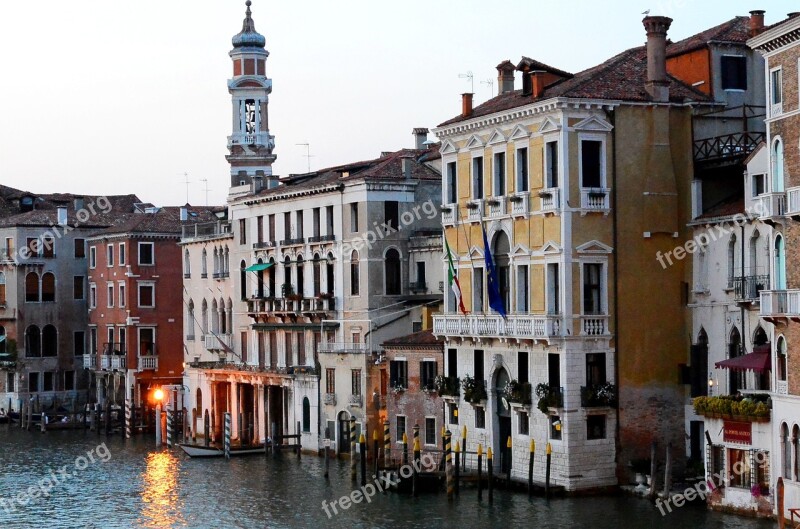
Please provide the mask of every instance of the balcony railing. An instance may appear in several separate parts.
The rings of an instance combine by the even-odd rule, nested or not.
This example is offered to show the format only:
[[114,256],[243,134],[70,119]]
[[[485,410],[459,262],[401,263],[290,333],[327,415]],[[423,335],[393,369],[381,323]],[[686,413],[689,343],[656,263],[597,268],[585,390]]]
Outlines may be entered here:
[[225,271],[221,271],[223,272],[214,272],[213,274],[213,278],[216,279],[221,279],[228,278],[229,276],[229,272]]
[[581,209],[588,211],[608,211],[610,208],[610,190],[606,188],[581,188]]
[[482,199],[475,199],[467,202],[468,214],[467,212],[468,221],[473,222],[479,222],[483,219],[484,203]]
[[796,216],[800,215],[800,187],[788,188],[786,192],[787,197],[786,202],[785,214],[791,216]]
[[752,276],[741,276],[733,278],[734,297],[736,301],[743,302],[750,302],[759,301],[760,292],[769,288],[769,275],[754,275]]
[[97,368],[97,355],[93,353],[89,354],[83,354],[83,365],[85,369],[91,369],[93,370]]
[[441,206],[442,216],[442,225],[452,225],[456,224],[459,218],[458,211],[458,204],[447,204]]
[[295,299],[285,298],[254,298],[247,301],[248,305],[248,311],[251,315],[262,313],[266,314],[271,313],[322,313],[334,310],[335,300],[331,297],[315,297],[311,298],[299,298]]
[[561,335],[561,316],[551,316],[520,314],[508,314],[506,320],[498,315],[469,314],[467,315],[453,314],[434,315],[434,334],[448,336],[480,336],[543,339]]
[[261,132],[262,133],[250,134],[237,133],[228,137],[228,145],[239,145],[243,144],[248,145],[260,145],[269,146],[273,144],[273,140],[269,134]]
[[750,154],[764,139],[764,133],[758,132],[742,132],[698,140],[694,142],[693,151],[694,160],[699,162],[706,161],[720,161],[732,158],[744,157]]
[[319,344],[318,353],[352,354],[363,354],[367,352],[366,344],[362,343],[327,342]]
[[416,281],[409,284],[409,291],[413,293],[424,293],[428,291],[427,283],[423,281]]
[[786,211],[786,192],[774,192],[772,193],[766,193],[756,197],[756,203],[759,208],[759,219],[763,221],[783,217]]
[[502,217],[506,215],[506,197],[501,196],[499,197],[494,197],[486,199],[486,213],[488,218],[497,218]]
[[612,407],[616,406],[617,398],[617,389],[615,385],[611,384],[598,384],[600,385],[587,386],[581,387],[581,407]]
[[275,246],[275,242],[273,241],[260,241],[262,242],[257,242],[253,244],[253,249],[261,249],[274,248]]
[[193,225],[186,225],[182,227],[182,238],[186,239],[209,238],[231,233],[231,227],[227,222],[219,221],[218,222],[191,224]]
[[143,356],[141,354],[138,358],[138,371],[153,370],[158,370],[158,356],[152,355],[147,355]]
[[605,315],[581,315],[581,334],[585,336],[601,336],[609,334],[608,323],[609,316]]
[[313,236],[308,238],[308,242],[311,244],[317,243],[334,242],[335,240],[335,235],[332,234],[328,235],[323,235]]
[[204,340],[205,348],[210,351],[216,351],[232,349],[233,347],[233,335],[229,334],[221,334],[217,333],[216,335],[212,334],[205,335]]
[[103,344],[103,348],[102,353],[106,355],[125,355],[125,343],[109,343],[107,342]]
[[101,354],[100,358],[101,362],[101,370],[123,370],[127,368],[126,356],[122,356],[114,354]]
[[512,216],[522,216],[527,215],[530,211],[530,195],[526,192],[513,195],[509,198],[511,213]]
[[760,293],[760,316],[765,318],[770,317],[796,317],[800,316],[800,290],[762,290]]
[[539,195],[541,199],[540,211],[544,213],[553,212],[557,211],[560,207],[560,192],[559,188],[548,188],[540,191]]
[[286,246],[301,245],[305,244],[305,238],[301,237],[299,238],[292,238],[281,240],[280,243],[281,246]]

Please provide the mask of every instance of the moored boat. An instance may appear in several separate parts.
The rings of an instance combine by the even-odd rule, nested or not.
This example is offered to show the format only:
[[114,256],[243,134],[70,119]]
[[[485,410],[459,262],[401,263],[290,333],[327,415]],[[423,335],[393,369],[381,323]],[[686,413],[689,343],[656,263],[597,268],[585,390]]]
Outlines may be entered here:
[[[179,443],[178,446],[189,456],[195,458],[222,457],[225,455],[223,449],[218,446],[208,446],[184,443]],[[265,449],[263,444],[259,445],[230,447],[230,457],[247,455],[264,454]]]

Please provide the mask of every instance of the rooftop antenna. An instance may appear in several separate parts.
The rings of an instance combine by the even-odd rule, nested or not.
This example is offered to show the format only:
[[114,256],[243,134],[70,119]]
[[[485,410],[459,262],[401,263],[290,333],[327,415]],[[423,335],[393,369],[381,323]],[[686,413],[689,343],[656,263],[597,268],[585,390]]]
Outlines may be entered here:
[[208,207],[208,194],[210,190],[209,191],[208,184],[208,179],[206,178],[199,180],[204,183],[204,187],[205,197],[206,207]]
[[307,151],[305,155],[304,155],[307,159],[307,172],[311,174],[311,171],[310,158],[314,156],[310,154],[310,145],[307,141],[306,143],[299,143],[295,145],[300,146],[305,146]]
[[464,74],[459,74],[459,78],[464,79],[468,79],[471,84],[471,93],[474,93],[474,75],[472,71],[471,70]]
[[188,177],[188,172],[184,172],[183,175],[185,179],[183,183],[186,185],[186,204],[190,203],[189,202],[189,187],[190,181]]
[[494,89],[494,80],[490,78],[480,83],[480,84],[489,86],[493,98],[495,96]]

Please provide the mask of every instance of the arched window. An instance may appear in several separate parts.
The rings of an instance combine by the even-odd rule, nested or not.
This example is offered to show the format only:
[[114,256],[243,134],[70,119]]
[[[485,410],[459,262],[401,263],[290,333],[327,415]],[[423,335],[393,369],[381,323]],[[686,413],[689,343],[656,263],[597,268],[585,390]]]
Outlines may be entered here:
[[760,267],[758,252],[758,244],[760,235],[757,229],[755,230],[750,238],[749,247],[749,272],[742,275],[755,276],[759,274],[759,265]]
[[185,249],[184,258],[184,274],[185,278],[189,278],[191,275],[191,269],[190,254],[188,249],[189,248]]
[[240,263],[240,286],[241,300],[247,300],[247,274],[246,270],[247,266],[245,261],[243,259]]
[[225,302],[222,298],[219,301],[219,334],[228,334],[228,329],[227,322],[228,322]]
[[291,264],[291,258],[287,255],[284,259],[284,281],[282,287],[282,296],[287,297],[293,293],[292,277]]
[[316,297],[321,294],[321,274],[322,262],[321,258],[319,254],[314,254],[312,263],[313,271],[313,295]]
[[[729,358],[734,358],[742,355],[741,336],[738,328],[734,327],[731,332],[728,345],[729,351]],[[734,395],[741,389],[743,389],[743,379],[742,372],[730,369],[729,372],[729,394]]]
[[311,419],[310,404],[308,397],[304,397],[302,407],[302,424],[303,432],[310,432]]
[[223,262],[223,266],[222,264],[223,270],[222,269],[223,274],[227,277],[230,273],[230,269],[229,250],[227,246],[224,249]]
[[227,320],[226,324],[227,334],[233,334],[233,318],[232,301],[229,297],[226,304],[226,316]]
[[216,299],[213,299],[211,307],[211,328],[212,334],[219,334],[219,308]]
[[763,328],[759,325],[756,329],[753,334],[753,345],[758,346],[767,344],[769,339],[766,333]]
[[[270,257],[269,263],[271,266],[267,270],[267,287],[268,291],[267,295],[270,297],[275,297],[276,287],[276,280],[275,261],[273,257]],[[263,280],[263,272],[262,274],[262,282]]]
[[31,272],[26,275],[25,284],[25,302],[37,302],[40,300],[39,291],[39,278],[38,274],[34,272]]
[[42,331],[42,356],[49,357],[57,356],[58,352],[58,346],[57,329],[52,325],[46,325]]
[[782,450],[782,475],[784,479],[792,479],[792,443],[789,434],[789,426],[784,422],[781,427],[781,434],[780,441]]
[[[498,290],[504,306],[506,313],[508,313],[510,306],[510,279],[509,264],[511,251],[510,246],[509,239],[505,232],[499,231],[496,235],[493,244],[493,255],[495,267],[497,272]],[[600,295],[597,293],[598,303],[598,308],[600,305]],[[487,276],[485,283],[488,288],[489,282]]]
[[0,306],[5,306],[6,302],[6,283],[5,274],[2,272],[0,272]]
[[774,252],[774,290],[786,290],[786,268],[785,245],[783,236],[779,234],[775,237]]
[[326,262],[326,284],[327,292],[332,296],[334,292],[335,283],[334,264],[334,257],[332,253],[329,253]]
[[773,192],[784,192],[784,151],[781,139],[776,139],[773,145],[772,160],[772,174]]
[[202,392],[201,388],[197,388],[196,393],[196,400],[195,407],[199,415],[202,415],[203,411]]
[[55,302],[55,276],[52,272],[48,272],[42,275],[41,300],[43,302]]
[[385,255],[385,291],[386,295],[401,295],[401,271],[400,254],[396,249],[392,248],[387,251]]
[[297,258],[297,266],[296,279],[297,279],[295,292],[298,296],[303,297],[304,295],[304,269],[305,263],[301,254]]
[[728,288],[733,288],[734,284],[734,279],[736,272],[735,268],[736,262],[736,236],[737,235],[733,234],[730,239],[728,244],[727,253],[727,271],[728,283],[727,281]]
[[186,332],[187,340],[194,340],[195,336],[194,334],[195,328],[195,322],[194,305],[193,300],[189,300],[187,309],[187,313]]
[[784,337],[780,336],[777,341],[776,348],[777,379],[780,381],[787,381],[787,374],[786,370],[787,366],[786,351],[786,342]]
[[203,335],[208,334],[208,306],[207,302],[204,298],[201,305],[201,331]]
[[706,292],[708,289],[708,256],[706,247],[700,247],[697,253],[698,265],[697,273],[696,292]]
[[204,248],[202,252],[201,261],[201,276],[202,278],[206,278],[208,273],[207,268],[207,252],[205,248]]
[[41,337],[39,327],[32,325],[27,328],[25,335],[25,348],[27,357],[41,357]]
[[359,255],[357,251],[353,250],[350,257],[350,292],[351,296],[358,296],[360,291],[360,276]]
[[[4,326],[0,326],[0,354],[3,354],[7,352],[6,343],[6,334]],[[2,360],[6,360],[8,359],[4,359]]]
[[800,480],[800,452],[798,449],[800,445],[800,429],[798,425],[794,425],[792,431],[792,438],[791,438],[793,458],[792,479],[796,481]]
[[219,258],[217,249],[216,246],[213,250],[213,273],[215,277],[217,277],[219,273],[220,269],[219,264]]

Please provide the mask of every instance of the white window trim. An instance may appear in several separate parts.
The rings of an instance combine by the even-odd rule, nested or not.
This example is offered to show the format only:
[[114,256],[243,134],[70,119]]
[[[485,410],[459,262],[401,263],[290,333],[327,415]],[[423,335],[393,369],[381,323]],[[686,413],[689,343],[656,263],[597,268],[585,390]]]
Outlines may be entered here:
[[[458,190],[458,167],[459,167],[457,155],[449,155],[445,157],[444,156],[442,161],[444,170],[443,181],[443,188],[442,205],[452,205],[457,204],[459,199]],[[450,203],[449,198],[450,192],[448,180],[449,176],[448,172],[448,168],[451,163],[455,164],[455,180],[456,188],[455,201]]]
[[424,446],[438,446],[438,442],[430,443],[427,442],[427,419],[434,419],[434,438],[437,439],[439,438],[436,436],[437,430],[438,425],[436,416],[426,415],[423,421],[423,426],[424,428],[422,437],[423,437],[422,441]]
[[[155,244],[152,242],[139,242],[137,249],[137,260],[139,266],[155,266],[156,261],[155,254]],[[141,249],[144,245],[148,245],[152,247],[152,251],[151,253],[152,259],[152,263],[142,263],[141,258],[142,254]]]
[[[156,298],[155,281],[141,281],[137,283],[137,307],[142,308],[155,308],[156,304]],[[148,286],[153,287],[153,297],[152,295],[153,304],[149,306],[143,306],[141,303],[141,288]]]
[[114,244],[107,244],[106,247],[107,267],[113,267],[114,265]]
[[126,301],[125,299],[127,292],[122,292],[127,290],[125,281],[119,281],[117,291],[118,289],[118,307],[122,308],[126,307]]
[[[529,144],[529,140],[526,137],[525,139],[514,142],[514,153],[513,157],[514,169],[514,193],[518,195],[526,194],[530,193],[531,187],[531,148]],[[520,190],[520,177],[519,152],[522,149],[527,149],[528,189],[526,190]]]
[[[483,312],[484,308],[487,304],[487,284],[484,264],[479,265],[475,264],[472,268],[473,274],[471,278],[471,282],[470,289],[472,293],[471,304],[472,312]],[[483,302],[481,307],[477,308],[475,306],[475,276],[478,275],[482,277],[481,300]]]
[[124,243],[119,243],[118,254],[118,264],[121,266],[125,266],[127,262],[127,258],[126,243],[122,242]]
[[[608,279],[607,275],[608,267],[607,259],[579,259],[580,277],[580,316],[608,316]],[[584,264],[601,264],[600,288],[601,314],[597,315],[589,315],[585,314],[584,305]]]
[[[395,417],[394,423],[396,440],[396,444],[401,444],[402,446],[403,441],[402,437],[402,433],[406,433],[408,429],[408,418],[406,415],[398,414]],[[404,419],[404,425],[405,429],[404,432],[398,432],[398,423],[397,419],[401,417],[405,418]]]
[[[508,181],[509,165],[507,146],[506,142],[492,147],[491,164],[491,177],[492,197],[502,197],[508,195],[510,186]],[[502,175],[505,185],[505,192],[500,195],[495,187],[495,173],[496,169],[495,162],[495,156],[502,153],[504,160],[504,174]]]
[[544,276],[545,283],[544,287],[545,297],[545,313],[548,315],[556,315],[556,312],[551,313],[551,304],[549,287],[550,283],[550,267],[547,265],[554,264],[558,265],[558,275],[557,282],[559,287],[558,290],[559,298],[557,302],[560,312],[558,313],[563,313],[564,308],[562,303],[563,287],[561,280],[563,265],[558,255],[554,257],[546,258],[544,262],[545,271]]
[[142,354],[141,346],[142,342],[141,335],[143,329],[152,329],[153,333],[153,341],[155,352],[156,354],[151,356],[158,356],[157,352],[157,348],[155,348],[155,344],[157,344],[157,328],[154,326],[143,326],[137,328],[137,352],[138,356],[147,356]]
[[97,289],[95,283],[89,283],[89,309],[93,309],[97,308]]
[[[515,293],[514,298],[514,312],[520,314],[527,314],[531,312],[531,263],[526,261],[527,262],[515,263],[512,265],[514,271],[512,281],[512,289]],[[519,297],[521,293],[519,284],[518,283],[520,271],[520,267],[527,267],[527,301],[528,308],[523,311],[519,306]]]
[[[768,109],[770,117],[774,117],[782,114],[782,105],[784,98],[782,82],[783,83],[782,66],[777,66],[777,67],[769,69],[767,92]],[[780,82],[781,84],[780,89],[781,101],[776,104],[773,100],[773,73],[780,70]]]
[[600,187],[603,189],[608,189],[607,174],[607,157],[606,153],[607,147],[607,135],[596,133],[578,133],[578,163],[579,169],[578,176],[581,189],[592,189],[583,186],[582,148],[583,141],[598,141],[601,143],[600,154]]
[[[471,153],[470,164],[470,201],[480,200],[484,200],[487,196],[485,183],[486,163],[485,153],[482,147],[480,150],[475,150]],[[475,198],[475,161],[477,158],[481,158],[482,174],[481,176],[482,180],[482,198]]]
[[97,261],[97,257],[96,246],[90,246],[89,249],[89,268],[91,269],[95,269],[96,267]]
[[[722,70],[722,57],[735,57],[747,59],[746,55],[728,53],[720,55],[720,74]],[[747,91],[747,89],[721,88],[726,92],[743,93]],[[749,84],[749,70],[747,62],[745,62],[745,67],[746,77]]]
[[113,282],[107,282],[106,288],[107,294],[107,308],[114,308],[115,286]]
[[[542,161],[543,165],[542,178],[542,189],[560,189],[562,181],[565,179],[561,177],[563,171],[561,141],[560,142],[561,137],[558,131],[550,132],[542,136]],[[547,183],[548,178],[547,171],[549,158],[547,152],[548,151],[547,146],[548,143],[556,143],[556,150],[558,173],[558,185],[554,188],[550,188]],[[579,133],[579,141],[581,137]]]

